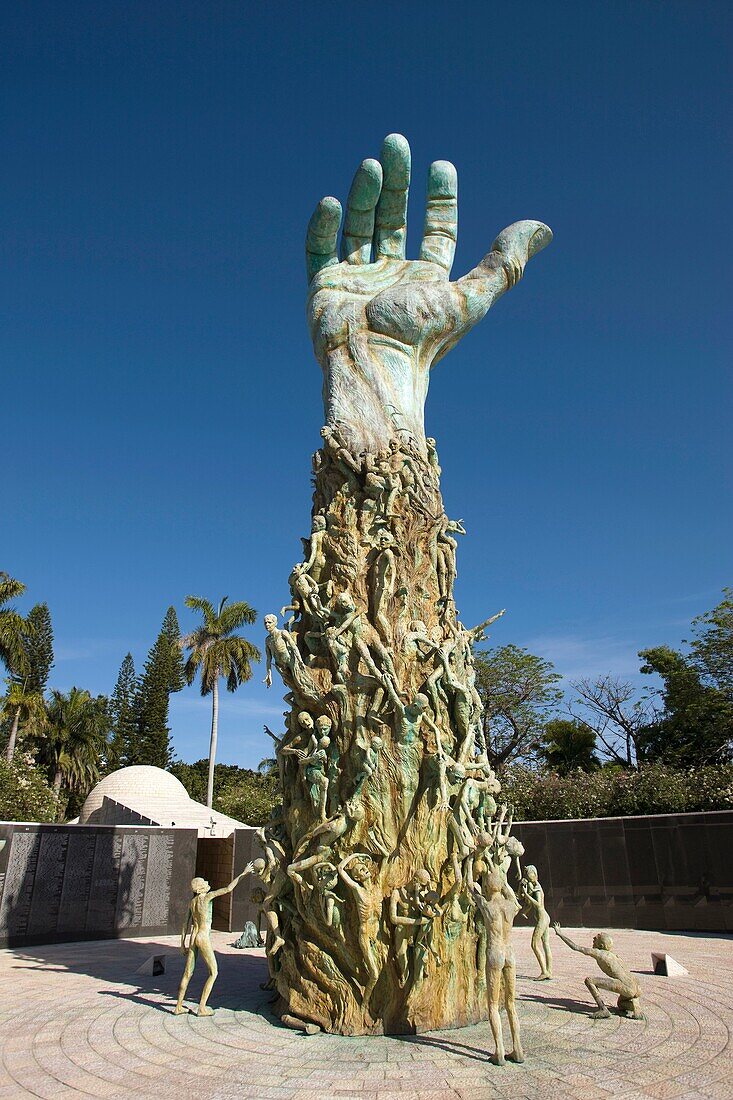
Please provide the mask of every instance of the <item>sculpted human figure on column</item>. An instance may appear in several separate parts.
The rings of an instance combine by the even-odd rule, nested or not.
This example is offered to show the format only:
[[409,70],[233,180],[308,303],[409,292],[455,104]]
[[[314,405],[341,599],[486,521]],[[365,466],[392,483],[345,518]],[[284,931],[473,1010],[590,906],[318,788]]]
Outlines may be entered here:
[[269,614],[263,618],[267,634],[265,645],[266,653],[266,675],[264,682],[268,688],[272,686],[272,663],[274,662],[285,684],[307,699],[319,700],[318,689],[305,665],[298,649],[294,636],[290,633],[277,627],[277,615]]

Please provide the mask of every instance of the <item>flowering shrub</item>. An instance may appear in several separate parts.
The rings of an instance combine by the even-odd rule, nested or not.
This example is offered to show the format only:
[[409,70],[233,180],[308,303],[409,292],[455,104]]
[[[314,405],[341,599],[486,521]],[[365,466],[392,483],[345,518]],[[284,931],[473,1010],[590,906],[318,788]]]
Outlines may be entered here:
[[0,759],[0,820],[11,821],[52,822],[56,819],[56,804],[53,793],[41,769],[39,769],[30,755],[17,753],[9,764],[4,758]]
[[627,816],[733,809],[733,765],[710,766],[684,771],[675,770],[660,764],[649,764],[636,771],[608,766],[591,773],[576,771],[564,776],[538,771],[519,765],[510,766],[500,774],[503,800],[513,805],[515,820],[540,820]]

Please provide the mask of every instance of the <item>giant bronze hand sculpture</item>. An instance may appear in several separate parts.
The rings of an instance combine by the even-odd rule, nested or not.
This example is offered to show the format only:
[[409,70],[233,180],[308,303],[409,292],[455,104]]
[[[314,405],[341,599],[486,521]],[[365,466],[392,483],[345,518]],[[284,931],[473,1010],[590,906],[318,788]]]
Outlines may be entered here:
[[520,276],[528,259],[551,240],[550,229],[538,222],[520,221],[502,232],[481,264],[455,283],[448,279],[456,243],[457,193],[455,168],[441,161],[430,168],[425,232],[419,260],[405,259],[410,152],[404,137],[387,137],[380,162],[367,159],[358,170],[348,199],[339,260],[336,248],[342,209],[334,198],[321,200],[307,233],[309,325],[324,377],[325,423],[313,462],[315,495],[306,555],[290,574],[292,617],[279,629],[276,615],[266,616],[268,654],[288,689],[286,731],[277,743],[283,806],[262,834],[268,858],[262,870],[271,929],[266,947],[282,1020],[347,1034],[395,1032],[460,1026],[487,1017],[487,933],[476,913],[470,886],[480,878],[494,836],[506,843],[511,828],[495,815],[497,783],[486,755],[481,700],[476,688],[472,646],[490,621],[469,630],[460,622],[453,599],[458,539],[467,529],[444,513],[435,441],[424,436],[423,413],[430,369]]
[[323,370],[326,423],[340,428],[345,442],[357,453],[364,448],[376,452],[398,433],[408,432],[420,446],[424,439],[424,407],[431,367],[481,319],[497,299],[521,278],[527,261],[549,243],[553,235],[547,226],[537,221],[520,221],[501,231],[484,260],[456,282],[449,281],[457,238],[457,174],[453,165],[441,160],[430,165],[424,234],[419,260],[406,260],[406,217],[411,165],[410,148],[405,138],[394,133],[384,140],[380,161],[366,159],[358,168],[348,197],[339,258],[336,246],[342,213],[339,201],[329,196],[320,201],[307,228],[306,257],[309,283],[308,316],[315,352]]

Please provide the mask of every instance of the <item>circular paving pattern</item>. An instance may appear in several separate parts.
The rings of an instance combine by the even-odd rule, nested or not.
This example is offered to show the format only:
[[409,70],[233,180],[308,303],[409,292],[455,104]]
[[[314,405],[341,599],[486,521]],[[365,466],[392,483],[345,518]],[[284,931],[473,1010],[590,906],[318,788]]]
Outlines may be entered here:
[[[595,970],[592,961],[555,944],[555,980],[534,983],[535,966],[526,927],[516,931],[521,1022],[527,1062],[500,1069],[489,1063],[492,1042],[488,1024],[418,1036],[353,1038],[325,1035],[306,1037],[281,1027],[269,1014],[269,996],[258,989],[267,972],[261,951],[237,952],[228,945],[234,937],[215,933],[221,973],[210,1002],[217,1009],[214,1017],[173,1016],[170,1010],[183,963],[171,940],[71,944],[0,952],[0,1098],[64,1096],[182,1098],[201,1100],[331,1100],[345,1096],[377,1100],[423,1098],[599,1099],[613,1096],[630,1100],[680,1098],[733,1099],[733,1053],[729,1044],[733,1011],[733,951],[730,937],[675,936],[625,931],[615,933],[616,949],[640,975],[645,1022],[621,1019],[594,1021],[582,978]],[[650,951],[668,951],[691,971],[689,977],[666,979],[650,973]],[[135,973],[153,951],[168,950],[167,973],[157,978]],[[572,932],[575,941],[590,942],[590,930]],[[197,994],[203,977],[198,973],[191,988]]]

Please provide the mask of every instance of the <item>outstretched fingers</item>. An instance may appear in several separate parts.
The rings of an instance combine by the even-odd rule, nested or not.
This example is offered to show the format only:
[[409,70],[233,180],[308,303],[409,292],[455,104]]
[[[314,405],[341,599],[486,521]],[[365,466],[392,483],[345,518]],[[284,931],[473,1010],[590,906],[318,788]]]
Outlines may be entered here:
[[548,226],[536,221],[526,220],[514,223],[502,231],[493,243],[491,251],[483,258],[479,264],[459,280],[457,284],[466,294],[469,302],[485,313],[499,296],[519,282],[528,261],[551,242],[553,235]]
[[390,134],[384,140],[380,157],[383,173],[382,189],[376,210],[374,244],[375,257],[405,258],[407,229],[406,225],[407,207],[411,168],[411,152],[407,141],[401,134]]
[[370,260],[375,217],[375,210],[382,187],[382,166],[377,160],[367,159],[358,167],[348,196],[341,249],[341,259],[352,264],[368,264]]
[[455,167],[448,161],[436,161],[429,168],[425,223],[420,259],[436,263],[449,273],[454,259],[457,236],[457,173]]
[[306,238],[306,262],[308,283],[323,268],[338,263],[337,246],[337,239],[342,213],[341,205],[337,199],[329,196],[320,201],[309,222]]

